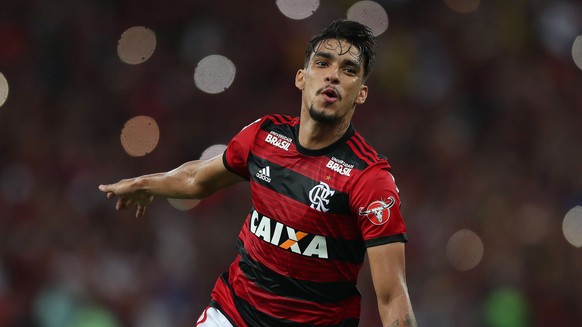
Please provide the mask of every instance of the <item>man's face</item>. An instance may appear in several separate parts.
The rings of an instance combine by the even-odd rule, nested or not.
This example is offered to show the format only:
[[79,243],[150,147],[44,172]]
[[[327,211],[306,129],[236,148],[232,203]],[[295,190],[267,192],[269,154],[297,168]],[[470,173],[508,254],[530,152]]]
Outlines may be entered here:
[[297,72],[295,84],[302,92],[302,110],[307,110],[310,117],[317,121],[331,123],[343,120],[350,120],[356,105],[364,103],[368,93],[368,88],[363,83],[363,66],[359,50],[347,42],[334,39],[323,40],[317,47],[312,54],[307,66]]

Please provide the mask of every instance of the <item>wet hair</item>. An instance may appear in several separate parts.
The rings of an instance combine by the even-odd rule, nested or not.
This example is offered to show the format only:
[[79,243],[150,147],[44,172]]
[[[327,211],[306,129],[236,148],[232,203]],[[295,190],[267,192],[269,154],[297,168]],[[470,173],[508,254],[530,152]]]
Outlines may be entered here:
[[341,54],[349,52],[353,45],[360,51],[360,58],[363,63],[364,72],[363,76],[365,81],[368,77],[374,65],[375,59],[376,38],[368,27],[360,23],[344,19],[340,19],[332,22],[318,34],[312,37],[307,46],[304,62],[304,67],[308,66],[312,55],[326,40],[335,39],[342,40],[347,42],[351,45],[346,50],[341,49]]

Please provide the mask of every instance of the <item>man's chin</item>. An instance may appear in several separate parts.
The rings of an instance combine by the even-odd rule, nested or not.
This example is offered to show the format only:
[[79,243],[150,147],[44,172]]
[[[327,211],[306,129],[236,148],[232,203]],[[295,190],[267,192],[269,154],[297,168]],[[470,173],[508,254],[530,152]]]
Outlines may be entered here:
[[331,115],[324,113],[326,112],[316,110],[315,108],[311,107],[309,110],[310,117],[314,120],[318,122],[325,123],[335,123],[338,119],[335,115]]

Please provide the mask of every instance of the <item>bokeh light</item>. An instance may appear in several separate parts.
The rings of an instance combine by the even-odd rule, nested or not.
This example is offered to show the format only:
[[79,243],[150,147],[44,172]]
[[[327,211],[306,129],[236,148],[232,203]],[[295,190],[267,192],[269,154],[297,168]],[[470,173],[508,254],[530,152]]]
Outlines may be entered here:
[[564,236],[569,243],[574,246],[579,248],[582,247],[582,206],[576,206],[567,213],[563,221],[562,228]]
[[2,73],[0,73],[0,108],[4,104],[7,99],[9,91],[9,88],[8,83],[6,79]]
[[156,47],[156,35],[152,30],[142,26],[134,26],[123,32],[119,41],[118,40],[117,52],[119,57],[122,62],[133,65],[140,64],[148,60],[154,52]]
[[480,4],[480,0],[444,0],[446,5],[452,10],[459,13],[468,13],[476,11],[479,8]]
[[203,152],[199,160],[203,160],[212,158],[223,153],[225,150],[227,146],[223,144],[217,144],[209,147],[205,150]]
[[214,94],[222,92],[229,88],[234,80],[236,73],[236,68],[233,62],[221,55],[209,55],[201,60],[195,69],[194,76],[195,85],[202,91],[207,93]]
[[381,5],[374,1],[359,1],[353,5],[348,9],[347,16],[348,19],[361,23],[369,27],[374,35],[377,36],[385,32],[388,28],[389,21],[388,16],[385,10]]
[[490,327],[522,327],[531,326],[528,321],[529,309],[527,300],[522,292],[516,288],[501,288],[494,290],[486,300],[484,308],[485,314],[485,319]]
[[[578,68],[582,69],[582,36],[577,36],[573,44],[572,49],[572,56],[575,63]],[[1,97],[0,99],[0,104],[1,102]]]
[[146,116],[136,116],[126,122],[122,130],[120,138],[121,139],[121,143],[125,151],[131,156],[137,157],[146,155],[154,150],[158,143],[160,134],[158,126],[156,122],[153,118]]
[[481,238],[474,232],[468,229],[462,229],[453,234],[448,241],[446,250],[448,259],[453,267],[461,271],[467,271],[477,266],[480,262],[484,253],[484,247]]
[[281,13],[287,17],[292,19],[299,20],[304,19],[312,15],[316,11],[320,4],[319,0],[277,0],[276,4]]
[[187,211],[197,206],[200,202],[200,200],[196,199],[175,199],[169,198],[167,199],[170,205],[176,209],[182,211]]

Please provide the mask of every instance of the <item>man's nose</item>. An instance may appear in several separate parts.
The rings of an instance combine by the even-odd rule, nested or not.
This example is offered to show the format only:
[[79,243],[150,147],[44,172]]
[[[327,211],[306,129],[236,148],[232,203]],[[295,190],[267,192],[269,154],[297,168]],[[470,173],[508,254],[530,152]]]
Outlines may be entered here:
[[325,78],[326,82],[328,82],[334,84],[339,82],[339,69],[335,67],[330,67],[329,70],[328,70]]

